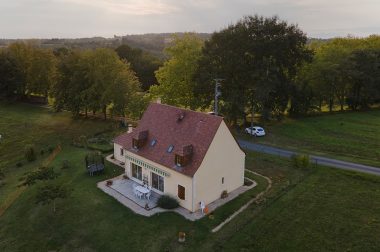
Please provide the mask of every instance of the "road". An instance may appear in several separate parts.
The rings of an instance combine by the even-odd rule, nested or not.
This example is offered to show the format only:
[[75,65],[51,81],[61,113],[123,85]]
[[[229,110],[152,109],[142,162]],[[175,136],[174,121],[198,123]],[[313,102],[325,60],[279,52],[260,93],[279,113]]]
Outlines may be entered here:
[[[311,162],[327,166],[341,169],[348,170],[356,171],[380,176],[380,168],[349,162],[339,160],[330,158],[322,157],[323,156],[310,155]],[[297,152],[291,151],[276,147],[273,147],[265,145],[253,143],[245,140],[238,139],[239,145],[244,149],[252,150],[253,151],[265,153],[289,158],[293,155],[298,153]]]

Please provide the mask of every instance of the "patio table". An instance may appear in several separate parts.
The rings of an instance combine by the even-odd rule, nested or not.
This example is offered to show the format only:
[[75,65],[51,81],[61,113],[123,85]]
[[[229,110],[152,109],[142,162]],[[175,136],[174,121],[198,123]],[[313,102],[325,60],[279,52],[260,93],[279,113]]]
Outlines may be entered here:
[[149,189],[144,187],[145,186],[137,186],[136,189],[138,191],[145,195],[146,194],[149,192]]

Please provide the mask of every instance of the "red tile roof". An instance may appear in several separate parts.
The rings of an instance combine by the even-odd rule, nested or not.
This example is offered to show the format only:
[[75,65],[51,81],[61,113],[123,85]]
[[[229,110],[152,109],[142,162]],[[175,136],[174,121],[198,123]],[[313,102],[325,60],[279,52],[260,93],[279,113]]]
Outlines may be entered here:
[[[145,112],[137,127],[130,133],[123,134],[114,139],[114,142],[123,146],[123,148],[136,154],[191,177],[194,175],[201,164],[212,141],[223,119],[222,117],[207,114],[156,103],[151,103]],[[190,144],[192,147],[192,155],[191,162],[187,165],[183,167],[177,167],[175,164],[175,153],[181,154]],[[147,141],[141,149],[135,150],[132,146],[132,139],[137,137],[144,131],[148,131]],[[173,152],[169,153],[167,151],[170,145],[174,146]],[[155,138],[156,142],[153,147],[151,144]]]

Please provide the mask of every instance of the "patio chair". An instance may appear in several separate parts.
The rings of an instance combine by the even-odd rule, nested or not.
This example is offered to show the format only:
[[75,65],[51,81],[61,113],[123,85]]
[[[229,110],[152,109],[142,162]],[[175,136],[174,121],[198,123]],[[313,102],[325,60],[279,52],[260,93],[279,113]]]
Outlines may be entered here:
[[138,192],[134,186],[133,191],[134,194],[137,198],[138,196]]
[[137,195],[141,200],[143,195],[141,192],[137,191]]
[[150,200],[151,192],[150,190],[146,195],[146,197],[149,201]]
[[149,184],[148,188],[150,192],[152,189],[152,188]]

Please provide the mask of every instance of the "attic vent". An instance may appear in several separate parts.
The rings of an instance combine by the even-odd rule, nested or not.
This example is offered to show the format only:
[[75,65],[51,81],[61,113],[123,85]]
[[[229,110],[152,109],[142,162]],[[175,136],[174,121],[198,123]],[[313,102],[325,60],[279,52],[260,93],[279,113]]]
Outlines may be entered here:
[[181,122],[185,117],[185,113],[183,112],[181,113],[180,113],[177,119],[177,122]]
[[171,153],[173,151],[174,147],[173,145],[170,145],[167,150],[168,153]]

